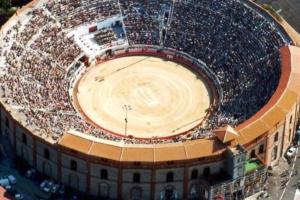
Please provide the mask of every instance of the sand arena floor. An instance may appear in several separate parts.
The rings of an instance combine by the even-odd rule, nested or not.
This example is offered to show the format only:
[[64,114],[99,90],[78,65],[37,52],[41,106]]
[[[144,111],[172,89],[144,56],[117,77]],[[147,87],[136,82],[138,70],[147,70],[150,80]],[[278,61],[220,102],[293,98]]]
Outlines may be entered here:
[[[201,123],[206,115],[206,110],[209,106],[211,101],[210,92],[201,78],[196,74],[187,68],[174,62],[164,60],[160,58],[143,56],[133,56],[120,58],[106,62],[90,68],[86,74],[84,74],[78,83],[75,98],[83,113],[95,124],[103,128],[115,133],[128,136],[130,135],[140,138],[165,137],[181,133],[191,129]],[[127,128],[126,125],[126,108],[127,106]]]

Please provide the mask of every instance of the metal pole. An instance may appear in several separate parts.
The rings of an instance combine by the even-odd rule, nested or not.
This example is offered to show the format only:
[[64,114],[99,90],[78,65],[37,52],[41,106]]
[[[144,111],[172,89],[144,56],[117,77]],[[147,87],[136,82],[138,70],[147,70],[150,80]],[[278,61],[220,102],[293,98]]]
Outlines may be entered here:
[[125,109],[125,135],[127,138],[127,124],[128,122],[127,117],[127,113],[128,111],[126,106]]
[[131,106],[129,105],[124,105],[123,108],[125,111],[125,121],[124,119],[125,123],[125,136],[127,136],[127,132],[128,122],[128,111],[131,110]]

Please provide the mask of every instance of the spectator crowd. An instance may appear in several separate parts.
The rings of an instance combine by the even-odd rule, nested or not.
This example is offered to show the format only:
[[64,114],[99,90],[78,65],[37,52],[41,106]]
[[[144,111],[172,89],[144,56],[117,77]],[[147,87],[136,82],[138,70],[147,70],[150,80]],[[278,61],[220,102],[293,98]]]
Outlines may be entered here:
[[[279,31],[273,22],[269,22],[265,17],[238,0],[192,0],[186,1],[154,0],[149,1],[135,0],[106,0],[102,1],[82,0],[53,0],[32,9],[27,15],[26,20],[19,19],[3,36],[3,42],[0,46],[0,62],[4,59],[0,74],[1,92],[3,101],[24,115],[27,126],[36,127],[40,135],[57,141],[66,131],[75,130],[104,139],[129,143],[167,143],[213,136],[212,130],[227,124],[235,126],[244,121],[253,115],[268,102],[277,87],[280,77],[280,64],[279,49],[291,41]],[[203,125],[191,131],[186,135],[163,140],[159,139],[143,140],[118,136],[102,131],[86,121],[74,108],[68,92],[71,86],[72,73],[69,71],[74,65],[78,65],[78,60],[83,54],[72,37],[68,36],[67,31],[77,26],[106,18],[115,15],[123,15],[124,27],[130,45],[159,45],[187,53],[204,62],[219,79],[223,94],[221,102],[213,107],[210,115]],[[111,32],[105,31],[98,36],[99,42],[108,43],[107,38],[114,38]]]

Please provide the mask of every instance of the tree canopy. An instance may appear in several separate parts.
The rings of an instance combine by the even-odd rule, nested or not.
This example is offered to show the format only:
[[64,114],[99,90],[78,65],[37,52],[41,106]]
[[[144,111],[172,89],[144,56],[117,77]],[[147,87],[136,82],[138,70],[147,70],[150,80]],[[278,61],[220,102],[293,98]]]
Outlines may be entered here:
[[8,9],[11,7],[11,0],[0,0],[0,7],[7,10]]

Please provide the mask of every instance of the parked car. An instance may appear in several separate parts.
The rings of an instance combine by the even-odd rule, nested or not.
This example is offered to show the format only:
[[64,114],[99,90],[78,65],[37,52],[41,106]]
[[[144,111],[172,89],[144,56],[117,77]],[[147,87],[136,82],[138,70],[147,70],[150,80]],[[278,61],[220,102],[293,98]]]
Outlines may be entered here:
[[259,194],[260,198],[269,198],[269,195],[267,191],[262,191],[260,195]]
[[8,179],[9,178],[1,178],[0,181],[0,186],[4,187],[8,187],[6,186],[10,185],[10,183]]
[[54,185],[54,182],[50,180],[49,179],[48,183],[45,188],[47,189],[44,189],[48,191],[46,192],[51,192],[52,189]]
[[297,148],[293,146],[289,148],[286,154],[288,157],[291,157],[295,155],[296,153]]
[[34,169],[30,169],[26,171],[26,175],[25,176],[29,178],[34,178],[36,174],[36,170]]
[[51,189],[51,193],[57,193],[57,192],[59,189],[60,185],[58,184],[54,184]]
[[53,186],[54,186],[54,182],[50,180],[44,180],[40,185],[40,189],[47,193],[52,192]]
[[8,185],[4,187],[6,191],[8,191],[12,190],[12,186],[10,185]]
[[18,193],[16,189],[12,188],[7,190],[8,194],[12,195],[10,196],[16,196],[14,195]]
[[58,192],[60,195],[63,195],[65,192],[64,186],[62,184]]
[[12,175],[8,175],[8,177],[7,177],[11,185],[12,184],[13,185],[17,183],[17,179]]
[[44,192],[49,193],[51,189],[49,186],[50,185],[46,185],[43,189]]
[[43,190],[43,189],[48,183],[47,179],[46,181],[45,179],[40,185],[40,189]]
[[79,198],[75,195],[74,194],[71,198],[71,200],[77,200]]
[[16,200],[20,200],[24,199],[24,196],[22,194],[18,193],[16,195],[15,193],[15,198]]

